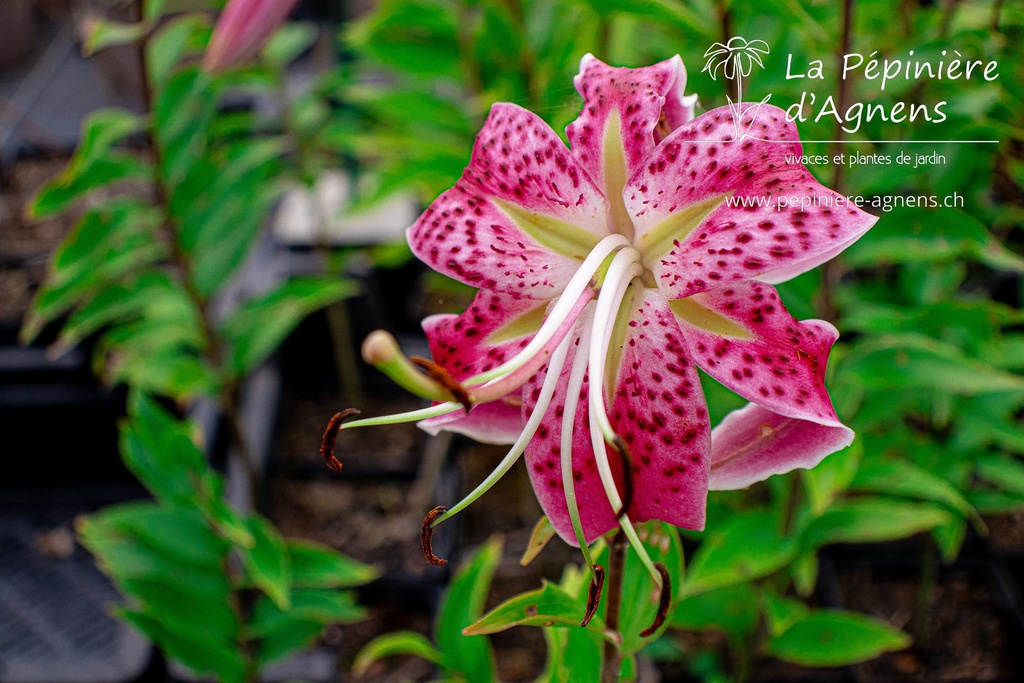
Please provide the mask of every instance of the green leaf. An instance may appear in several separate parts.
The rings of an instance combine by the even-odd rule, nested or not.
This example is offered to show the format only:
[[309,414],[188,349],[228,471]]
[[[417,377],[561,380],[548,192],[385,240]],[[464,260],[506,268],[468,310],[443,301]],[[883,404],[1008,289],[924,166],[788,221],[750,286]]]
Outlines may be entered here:
[[894,629],[883,622],[857,613],[834,610],[816,610],[798,620],[787,630],[771,639],[767,646],[768,654],[782,660],[806,666],[819,667],[843,666],[871,659],[885,652],[901,650],[909,646],[911,642],[909,636]]
[[297,588],[347,588],[366,584],[379,577],[380,572],[372,566],[364,564],[344,555],[329,547],[307,541],[285,540],[290,559],[292,575],[292,585]]
[[157,617],[131,610],[118,610],[117,615],[134,626],[162,649],[171,658],[183,664],[197,674],[213,673],[221,683],[243,683],[246,679],[245,664],[242,654],[228,643],[220,643],[203,638],[201,634],[178,633],[171,630]]
[[804,543],[809,547],[817,547],[830,543],[864,543],[889,541],[907,537],[949,523],[953,516],[943,507],[929,503],[916,503],[881,497],[866,497],[836,503],[822,515],[809,523],[804,535]]
[[316,310],[353,294],[357,291],[355,283],[344,280],[332,280],[294,279],[256,299],[245,303],[225,320],[221,329],[229,350],[230,365],[234,373],[239,376],[245,374],[268,356],[294,328],[304,318]]
[[76,164],[74,159],[60,176],[43,188],[30,204],[30,213],[35,218],[43,218],[63,212],[74,202],[90,191],[122,181],[151,182],[153,178],[152,168],[147,163],[128,153],[112,151],[104,156],[85,165]]
[[675,608],[671,617],[671,628],[696,631],[701,630],[721,630],[734,639],[739,639],[752,632],[758,625],[758,593],[749,582],[713,589],[682,599]]
[[146,63],[151,84],[158,92],[164,88],[175,67],[189,51],[196,52],[206,47],[210,28],[206,17],[198,13],[186,13],[169,20],[154,34],[147,44]]
[[355,658],[352,668],[353,675],[358,678],[365,676],[371,666],[375,663],[388,657],[403,655],[415,656],[440,666],[444,659],[442,653],[436,649],[426,636],[412,631],[398,631],[377,637],[362,648]]
[[102,524],[115,533],[133,536],[149,548],[165,556],[175,563],[186,563],[213,570],[220,570],[228,549],[225,543],[213,533],[201,513],[192,507],[160,506],[147,502],[122,504],[105,508],[93,517],[94,522]]
[[287,22],[272,36],[263,49],[263,58],[265,62],[273,66],[282,67],[286,66],[312,46],[316,40],[318,33],[316,25],[310,22],[296,22]]
[[101,517],[80,518],[77,529],[81,543],[97,557],[99,567],[116,581],[122,583],[127,580],[134,580],[160,583],[171,586],[184,582],[192,593],[205,596],[211,600],[226,600],[230,588],[221,568],[213,568],[174,563],[173,557],[151,548],[130,534],[121,532],[104,522]]
[[280,660],[297,651],[309,648],[323,631],[323,626],[313,621],[297,621],[289,625],[289,628],[279,631],[264,639],[260,644],[257,656],[258,663],[262,666]]
[[249,578],[282,610],[287,610],[290,604],[291,582],[291,571],[288,553],[283,539],[275,528],[264,518],[254,515],[247,519],[248,528],[254,540],[254,546],[247,548],[241,548],[240,553]]
[[1024,272],[1024,259],[1005,248],[985,227],[978,219],[958,209],[950,208],[926,209],[897,208],[882,217],[867,235],[845,251],[843,257],[847,263],[856,267],[921,262],[946,261],[964,257],[972,257],[996,269]]
[[884,494],[901,496],[936,502],[947,506],[965,517],[979,518],[976,512],[960,491],[946,480],[911,462],[901,459],[887,460],[874,459],[863,462],[850,487],[858,490]]
[[[570,595],[556,585],[544,580],[542,588],[515,596],[495,608],[462,632],[468,635],[475,635],[495,633],[516,626],[558,626],[574,628],[580,628],[585,606],[578,598]],[[602,629],[603,620],[596,616],[586,628],[591,629]]]
[[1009,493],[1024,497],[1024,465],[1018,459],[1008,456],[990,455],[979,459],[975,463],[975,471],[978,478]]
[[388,0],[379,5],[377,10],[350,24],[346,32],[347,41],[360,51],[387,66],[420,77],[454,77],[462,73],[462,67],[458,33],[458,19],[454,14],[452,4],[436,0]]
[[143,392],[132,391],[129,402],[129,420],[121,426],[121,454],[126,465],[157,499],[184,505],[192,503],[195,497],[195,480],[208,469],[205,456],[192,441],[186,425],[178,422]]
[[457,673],[472,681],[496,681],[495,665],[491,648],[487,638],[476,637],[464,630],[480,618],[493,575],[501,559],[503,543],[499,538],[493,537],[471,557],[468,564],[455,575],[442,600],[437,620],[435,637],[438,648],[444,655],[444,669],[448,672]]
[[88,22],[82,48],[83,55],[89,56],[108,47],[139,42],[148,32],[150,26],[146,23],[127,23],[101,18],[95,18]]
[[200,158],[206,154],[210,136],[209,129],[215,116],[220,97],[206,73],[195,67],[190,67],[172,75],[163,89],[159,91],[153,105],[153,131],[161,150],[160,158],[162,178],[172,194]]
[[798,548],[794,538],[780,535],[778,520],[766,511],[735,516],[708,533],[689,565],[687,578],[681,588],[680,595],[688,597],[713,589],[745,582],[774,573],[787,565],[795,559]]
[[807,616],[810,610],[803,602],[794,599],[781,596],[771,591],[766,591],[763,597],[765,617],[769,635],[773,637],[777,637],[789,629],[796,623]]
[[800,471],[812,513],[817,516],[823,513],[839,493],[848,487],[856,474],[863,454],[863,445],[861,440],[855,440],[851,446],[827,457],[814,468]]
[[542,515],[532,530],[529,542],[527,547],[520,559],[520,565],[527,566],[535,559],[547,544],[555,536],[555,530],[550,521],[546,515]]
[[1000,371],[984,363],[966,356],[956,347],[914,334],[885,336],[857,346],[842,362],[842,372],[855,374],[875,388],[924,389],[962,395],[972,395],[993,392],[1024,389],[1024,377]]
[[545,669],[537,683],[574,683],[578,681],[600,681],[603,655],[603,645],[601,637],[589,629],[579,628],[542,628],[547,647],[547,657]]
[[144,606],[143,612],[159,619],[168,631],[192,637],[200,636],[207,640],[220,643],[226,647],[230,647],[239,637],[239,625],[237,616],[231,608],[231,595],[226,592],[221,595],[210,595],[195,591],[186,581],[171,583],[160,581],[128,579],[119,581],[120,588]]
[[333,623],[350,623],[364,619],[367,613],[356,601],[353,593],[346,591],[304,588],[292,590],[290,607],[282,608],[266,595],[256,601],[249,627],[252,634],[263,639],[284,633],[303,622],[309,622],[317,625],[318,630],[324,626]]
[[[136,389],[182,400],[189,400],[201,395],[214,396],[220,384],[217,374],[207,361],[190,354],[175,346],[153,349],[143,346],[142,348],[124,347],[118,349],[119,354],[112,358],[108,367],[108,378],[111,383],[122,382]],[[155,335],[150,334],[148,338],[153,339]]]

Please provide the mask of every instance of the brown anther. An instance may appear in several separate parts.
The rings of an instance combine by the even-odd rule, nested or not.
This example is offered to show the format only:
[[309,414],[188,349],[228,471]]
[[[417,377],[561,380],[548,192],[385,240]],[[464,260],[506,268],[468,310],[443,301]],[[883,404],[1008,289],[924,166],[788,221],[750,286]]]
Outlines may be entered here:
[[334,471],[341,471],[342,467],[342,463],[335,457],[334,452],[339,431],[344,421],[359,414],[361,411],[354,409],[347,409],[335,414],[330,420],[323,436],[322,446],[320,451],[327,465]]
[[654,634],[665,622],[671,601],[671,582],[668,570],[663,563],[657,562],[653,564],[661,576],[662,582],[658,611],[652,624],[646,629],[640,633],[641,637],[648,637]]
[[424,370],[430,378],[445,387],[456,401],[464,406],[465,409],[468,413],[472,408],[472,403],[468,391],[460,383],[456,381],[446,369],[434,362],[419,356],[413,356],[408,359],[416,365]]
[[631,505],[634,495],[633,463],[631,457],[624,441],[620,436],[616,435],[611,445],[620,456],[620,460],[622,468],[623,481],[623,485],[621,494],[622,502],[621,508],[616,512],[616,518],[620,518],[627,513]]
[[438,516],[448,511],[448,508],[444,506],[437,506],[430,511],[426,516],[424,520],[421,535],[421,539],[422,547],[425,559],[428,563],[434,566],[445,566],[449,561],[438,557],[433,553],[432,546],[432,523]]
[[605,577],[605,569],[600,565],[593,565],[593,576],[589,586],[585,614],[581,622],[581,626],[586,627],[595,615],[599,605],[602,594]]
[[672,131],[671,125],[668,122],[664,113],[662,113],[655,127],[655,139],[659,142],[668,136]]

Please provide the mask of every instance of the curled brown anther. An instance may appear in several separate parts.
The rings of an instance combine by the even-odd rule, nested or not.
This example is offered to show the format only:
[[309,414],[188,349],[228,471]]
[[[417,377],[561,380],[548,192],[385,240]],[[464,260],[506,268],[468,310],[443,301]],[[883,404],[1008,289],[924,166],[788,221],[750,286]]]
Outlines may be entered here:
[[588,591],[587,601],[585,614],[581,622],[581,626],[586,627],[595,615],[598,608],[602,593],[605,576],[605,571],[603,567],[595,564],[593,568],[593,576]]
[[623,488],[622,493],[622,503],[621,507],[616,514],[616,518],[620,518],[627,513],[631,505],[634,495],[633,465],[631,457],[623,439],[617,435],[613,441],[612,446],[620,456],[622,469]]
[[467,412],[471,410],[472,404],[470,397],[466,389],[460,383],[456,381],[446,369],[434,362],[419,356],[413,356],[408,359],[416,365],[424,370],[431,379],[444,386],[451,394],[456,401],[463,405]]
[[653,622],[649,627],[640,633],[641,637],[648,637],[652,635],[662,626],[666,619],[671,600],[671,582],[668,570],[663,563],[657,562],[653,564],[660,574],[662,579],[662,583],[658,609],[657,613]]
[[342,463],[334,456],[335,446],[339,431],[344,421],[359,414],[360,411],[355,409],[347,409],[335,414],[330,420],[324,434],[321,449],[321,453],[327,465],[334,471],[341,471]]
[[443,566],[449,562],[434,555],[432,548],[432,535],[433,531],[432,526],[433,521],[440,515],[447,512],[448,508],[444,506],[437,506],[428,513],[424,519],[421,536],[422,547],[425,559],[430,564],[436,566]]

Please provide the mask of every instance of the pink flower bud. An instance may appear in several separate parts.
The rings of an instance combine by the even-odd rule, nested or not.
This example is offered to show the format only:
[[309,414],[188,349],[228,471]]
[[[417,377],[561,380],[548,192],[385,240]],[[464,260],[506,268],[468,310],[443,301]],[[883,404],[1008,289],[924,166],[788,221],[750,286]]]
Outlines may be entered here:
[[279,27],[290,14],[299,0],[229,0],[215,27],[203,61],[204,69],[213,72],[218,72],[243,63],[257,54],[271,34]]

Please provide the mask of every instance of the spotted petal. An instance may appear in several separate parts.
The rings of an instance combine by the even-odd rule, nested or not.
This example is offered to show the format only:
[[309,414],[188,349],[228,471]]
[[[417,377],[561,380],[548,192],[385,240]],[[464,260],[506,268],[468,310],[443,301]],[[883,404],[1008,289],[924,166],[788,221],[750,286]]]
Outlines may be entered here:
[[628,179],[654,150],[656,143],[677,127],[693,118],[694,97],[683,98],[687,72],[678,56],[649,67],[634,69],[611,67],[589,54],[582,59],[579,73],[574,80],[576,88],[585,101],[579,116],[566,130],[574,156],[610,201],[609,229],[628,234],[629,218],[621,202],[622,189]]
[[[525,451],[525,458],[532,485],[543,510],[560,536],[571,545],[578,545],[573,531],[563,487],[561,468],[561,435],[571,369],[578,354],[587,355],[587,348],[580,348],[580,332],[583,327],[593,325],[593,305],[584,312],[573,334],[574,341],[570,346],[557,386],[543,421]],[[586,539],[588,543],[615,526],[617,522],[599,477],[590,438],[587,399],[589,388],[585,382],[578,398],[572,435],[572,467],[576,497],[580,504],[579,512]],[[523,416],[533,413],[548,371],[546,366],[523,386]],[[621,463],[613,457],[611,463],[613,475],[621,490]]]
[[797,321],[785,309],[774,286],[755,282],[739,282],[671,303],[693,358],[700,367],[715,379],[745,398],[782,415],[834,426],[840,425],[824,383],[827,358],[839,332],[830,324],[819,320]]
[[705,504],[709,466],[710,428],[705,400],[698,375],[679,326],[663,295],[656,290],[643,288],[633,305],[615,383],[615,392],[609,411],[612,426],[625,442],[632,459],[634,496],[629,512],[631,519],[638,521],[657,519],[682,528],[702,529],[705,521]]
[[[664,297],[654,290],[644,290],[637,296],[627,314],[617,366],[612,373],[609,415],[612,427],[627,445],[632,468],[633,499],[627,514],[633,522],[659,519],[684,528],[703,529],[709,464],[710,430],[705,402],[694,364],[690,361],[681,333]],[[581,351],[573,346],[546,420],[526,451],[528,468],[538,499],[559,535],[569,543],[576,544],[562,488],[560,467],[562,418],[572,358]],[[577,407],[573,436],[572,472],[585,538],[589,542],[618,524],[600,481],[590,437],[587,404],[588,392],[596,386],[587,381]],[[545,374],[541,373],[524,387],[523,402],[524,415],[532,412]],[[624,491],[623,460],[609,447],[609,461],[619,492]]]
[[712,450],[709,488],[713,490],[729,490],[743,488],[773,475],[785,473],[798,468],[812,468],[828,455],[850,445],[854,437],[853,431],[841,424],[827,426],[780,415],[755,404],[750,404],[742,409],[729,413],[712,432]]
[[[745,112],[738,129],[750,133],[745,139],[738,139],[730,108],[714,109],[683,126],[663,141],[624,189],[625,207],[633,217],[639,248],[658,283],[670,298],[682,298],[735,280],[754,279],[770,283],[783,282],[832,258],[869,230],[876,218],[847,203],[844,196],[822,186],[798,160],[802,152],[794,123],[785,121],[785,112],[773,106],[744,104]],[[799,206],[802,200],[816,205]]]
[[[422,323],[434,361],[443,367],[459,382],[500,365],[526,346],[540,326],[547,303],[480,290],[462,315],[442,314],[428,317]],[[512,397],[475,406],[468,415],[462,411],[421,421],[419,426],[432,435],[444,430],[457,432],[486,443],[513,443],[521,431],[523,423],[518,392]]]
[[456,185],[437,198],[406,233],[412,251],[434,269],[470,285],[514,296],[542,299],[556,297],[593,246],[607,233],[606,200],[549,126],[533,113],[513,104],[496,103],[476,140],[471,161]]

